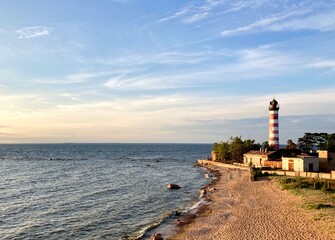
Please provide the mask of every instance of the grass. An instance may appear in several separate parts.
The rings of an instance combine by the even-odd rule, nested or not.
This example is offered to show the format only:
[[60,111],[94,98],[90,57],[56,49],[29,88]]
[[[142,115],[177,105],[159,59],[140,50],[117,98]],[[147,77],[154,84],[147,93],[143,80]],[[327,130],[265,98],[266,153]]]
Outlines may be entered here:
[[309,211],[313,214],[313,221],[323,221],[331,224],[324,224],[324,231],[328,231],[335,234],[335,180],[325,180],[296,177],[276,176],[272,177],[284,190],[288,190],[292,193],[301,197],[302,201],[300,207]]
[[296,177],[277,177],[278,180],[283,189],[290,190],[304,189],[319,190],[326,193],[335,193],[335,181],[333,180],[324,180],[308,178]]

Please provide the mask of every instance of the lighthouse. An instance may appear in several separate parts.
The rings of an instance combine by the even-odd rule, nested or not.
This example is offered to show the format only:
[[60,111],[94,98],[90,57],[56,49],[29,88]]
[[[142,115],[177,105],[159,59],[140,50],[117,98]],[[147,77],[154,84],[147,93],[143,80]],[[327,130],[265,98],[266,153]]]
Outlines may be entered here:
[[273,98],[274,99],[270,102],[269,111],[269,146],[271,146],[275,148],[275,149],[279,149],[279,125],[278,116],[279,106],[277,101]]

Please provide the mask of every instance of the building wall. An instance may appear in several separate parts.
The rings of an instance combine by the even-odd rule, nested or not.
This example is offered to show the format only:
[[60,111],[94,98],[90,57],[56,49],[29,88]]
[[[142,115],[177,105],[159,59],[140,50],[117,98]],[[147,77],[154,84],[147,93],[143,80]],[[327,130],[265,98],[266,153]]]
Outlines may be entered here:
[[282,169],[282,161],[265,161],[263,165],[265,167],[269,167],[273,168]]
[[254,154],[244,154],[243,157],[243,163],[247,165],[251,164],[249,163],[251,162],[253,166],[259,167],[264,166],[265,161],[267,161],[268,157],[266,155]]
[[314,172],[318,172],[319,170],[319,159],[316,157],[307,157],[303,159],[303,166],[304,172],[308,172],[309,170],[309,164],[313,164],[313,170]]
[[321,159],[327,159],[328,161],[328,151],[326,150],[320,150],[316,151],[318,152],[318,157]]
[[326,150],[318,150],[318,154],[320,162],[320,170],[326,172],[328,172],[332,170],[335,170],[335,152],[329,152]]
[[289,158],[283,157],[282,158],[282,169],[285,170],[289,170]]
[[299,172],[299,171],[304,172],[308,172],[309,170],[309,164],[313,164],[313,171],[319,171],[319,158],[315,157],[282,157],[282,169],[285,170],[289,170],[290,168],[290,162],[293,163],[293,170]]

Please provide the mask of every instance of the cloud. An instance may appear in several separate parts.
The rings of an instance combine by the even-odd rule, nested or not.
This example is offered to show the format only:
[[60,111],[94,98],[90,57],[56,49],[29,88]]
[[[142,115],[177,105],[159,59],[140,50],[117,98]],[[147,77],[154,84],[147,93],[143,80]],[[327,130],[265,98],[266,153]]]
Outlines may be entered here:
[[108,76],[114,72],[108,71],[98,71],[96,72],[83,72],[72,74],[57,78],[47,78],[33,79],[32,81],[37,83],[50,84],[76,84],[88,82],[92,80]]
[[314,30],[324,32],[330,31],[334,31],[335,29],[335,11],[331,11],[333,12],[327,12],[319,14],[311,15],[300,18],[291,19],[285,22],[280,22],[272,25],[269,29],[269,30],[276,31],[289,31],[310,30]]
[[316,61],[307,65],[307,67],[314,68],[329,68],[333,71],[335,71],[335,60],[316,60]]
[[81,100],[80,97],[80,95],[71,93],[62,93],[58,95],[62,97],[64,98],[64,97],[74,101],[78,101]]
[[225,30],[221,32],[221,36],[225,37],[257,32],[272,31],[289,31],[310,30],[314,30],[323,32],[327,31],[331,31],[335,30],[335,17],[334,19],[335,12],[328,12],[319,14],[315,14],[310,11],[312,10],[301,10],[299,11],[294,11],[264,18],[245,26],[240,27],[233,29]]
[[[231,136],[241,135],[263,141],[267,139],[267,123],[268,103],[272,98],[273,93],[260,94],[256,96],[223,94],[219,95],[214,95],[209,92],[203,92],[199,94],[190,93],[186,94],[170,93],[163,94],[159,96],[149,95],[120,96],[112,99],[96,100],[87,103],[79,102],[67,102],[50,105],[46,108],[36,107],[32,102],[33,98],[43,98],[47,94],[36,96],[14,96],[8,97],[0,96],[0,104],[5,107],[0,109],[0,114],[3,126],[12,126],[4,131],[0,131],[18,135],[13,135],[13,141],[28,142],[59,142],[74,141],[83,142],[87,141],[110,142],[134,141],[143,142],[175,142],[179,141],[200,142],[210,142],[222,140]],[[335,117],[329,116],[329,112],[335,100],[334,89],[325,89],[323,90],[301,91],[276,94],[276,98],[280,104],[280,117],[281,139],[301,137],[305,131],[331,130],[335,122]],[[297,123],[292,123],[292,119],[302,120],[297,128]],[[9,141],[7,137],[0,141]],[[323,121],[320,126],[318,121]],[[259,127],[254,131],[259,122]],[[263,118],[266,122],[260,122]]]
[[186,8],[181,10],[180,10],[172,15],[167,17],[162,18],[158,21],[161,22],[165,22],[175,19],[179,18],[184,15],[188,13],[189,9],[188,11],[188,8]]
[[136,90],[151,89],[158,89],[179,88],[184,87],[182,81],[176,84],[176,80],[178,79],[182,80],[179,75],[166,76],[162,75],[145,75],[133,77],[128,77],[125,73],[115,77],[108,80],[104,85],[106,87],[112,89],[127,90],[131,90],[138,89]]
[[196,3],[190,4],[179,10],[173,14],[167,17],[162,18],[158,21],[161,22],[165,22],[177,19],[181,22],[186,24],[190,24],[198,22],[205,19],[209,17],[214,9],[220,5],[222,5],[226,2],[223,0],[207,0],[199,3]]
[[182,20],[184,23],[188,23],[188,24],[200,21],[201,20],[206,18],[209,14],[208,12],[203,12],[199,13],[196,13],[193,15],[189,17],[185,18]]
[[[227,82],[249,81],[258,78],[262,78],[272,76],[280,76],[288,74],[300,67],[302,60],[294,55],[271,48],[271,46],[262,46],[257,48],[226,52],[218,50],[217,54],[210,52],[206,54],[198,53],[194,53],[195,59],[198,57],[202,64],[197,68],[170,71],[158,71],[148,74],[144,74],[140,71],[129,72],[120,74],[109,79],[104,85],[110,89],[131,90],[136,89],[161,89],[184,88],[193,88],[214,86],[217,87]],[[178,58],[179,59],[169,59],[167,63],[184,61]],[[213,64],[212,59],[221,59],[220,63]],[[132,60],[127,63],[130,67],[135,64]],[[150,57],[148,61],[153,61]],[[161,59],[162,63],[166,61]],[[230,60],[228,64],[227,59]]]
[[218,57],[227,55],[228,53],[224,51],[210,51],[188,52],[167,51],[154,54],[134,55],[130,55],[126,57],[114,58],[109,58],[101,60],[100,63],[106,65],[116,65],[120,66],[125,65],[130,66],[135,65],[158,64],[170,65],[191,64],[197,64],[205,61],[214,57]]
[[34,38],[38,37],[47,36],[51,34],[54,28],[42,26],[32,26],[30,27],[25,27],[17,30],[16,33],[17,33],[19,38],[22,39],[27,39]]
[[307,11],[293,11],[295,12],[285,13],[280,15],[264,18],[248,25],[234,29],[226,30],[221,32],[221,36],[225,37],[227,36],[231,36],[248,33],[252,32],[265,31],[269,28],[268,27],[275,23],[295,16],[299,16],[303,15],[307,13]]

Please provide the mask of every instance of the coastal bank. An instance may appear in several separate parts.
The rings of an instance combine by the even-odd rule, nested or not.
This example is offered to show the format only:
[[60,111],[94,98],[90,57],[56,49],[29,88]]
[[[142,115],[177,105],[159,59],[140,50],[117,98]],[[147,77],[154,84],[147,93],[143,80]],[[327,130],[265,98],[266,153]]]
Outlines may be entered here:
[[328,240],[335,239],[334,222],[317,221],[313,219],[313,212],[300,209],[301,200],[299,197],[291,194],[287,191],[283,190],[269,178],[262,178],[255,181],[250,181],[250,174],[247,167],[233,165],[213,162],[199,161],[198,163],[210,170],[218,171],[219,177],[212,187],[216,190],[208,193],[212,203],[204,211],[200,212],[194,220],[189,224],[181,227],[179,233],[168,238],[169,240],[210,239],[296,239],[323,239]]

